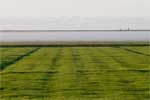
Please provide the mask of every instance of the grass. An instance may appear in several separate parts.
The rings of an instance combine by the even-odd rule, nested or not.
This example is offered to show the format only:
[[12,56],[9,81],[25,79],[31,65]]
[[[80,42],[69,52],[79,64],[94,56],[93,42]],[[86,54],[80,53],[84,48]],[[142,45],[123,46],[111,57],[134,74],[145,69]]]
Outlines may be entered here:
[[0,70],[2,70],[7,66],[11,64],[16,62],[17,61],[21,59],[25,56],[27,56],[33,52],[37,50],[38,49],[28,48],[10,48],[12,49],[4,48],[0,48],[0,54],[1,52],[0,59]]
[[[31,52],[30,54],[25,56],[11,64],[6,66],[0,73],[1,80],[0,81],[0,99],[3,100],[148,100],[150,97],[150,82],[149,78],[150,72],[150,61],[149,46],[122,46],[118,47],[45,47],[39,48],[35,52]],[[8,60],[10,55],[14,55],[10,62],[14,61],[13,59],[20,55],[24,54],[28,52],[37,48],[15,48],[0,48],[1,52],[4,56],[2,60],[4,62]],[[19,50],[21,49],[25,52],[20,53]],[[16,51],[18,52],[14,52],[13,49]],[[4,52],[11,52],[7,53]]]

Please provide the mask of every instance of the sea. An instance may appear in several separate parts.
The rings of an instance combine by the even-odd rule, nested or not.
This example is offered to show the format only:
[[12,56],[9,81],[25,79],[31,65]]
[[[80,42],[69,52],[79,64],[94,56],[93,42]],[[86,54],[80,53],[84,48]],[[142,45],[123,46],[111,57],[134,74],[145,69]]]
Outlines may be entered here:
[[20,41],[150,41],[150,31],[1,31],[0,34],[0,41],[3,42]]

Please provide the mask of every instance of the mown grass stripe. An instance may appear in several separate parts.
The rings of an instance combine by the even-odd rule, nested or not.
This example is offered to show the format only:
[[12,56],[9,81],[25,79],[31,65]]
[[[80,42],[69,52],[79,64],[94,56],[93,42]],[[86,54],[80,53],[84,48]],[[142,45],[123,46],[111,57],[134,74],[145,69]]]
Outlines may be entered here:
[[70,99],[70,97],[73,93],[75,96],[76,92],[77,91],[71,89],[74,88],[76,84],[75,83],[74,79],[75,77],[74,70],[75,68],[72,62],[71,49],[72,48],[62,48],[61,53],[60,51],[59,60],[58,58],[55,64],[57,65],[53,66],[57,68],[55,69],[59,72],[57,73],[50,79],[54,81],[52,82],[51,82],[47,85],[49,86],[48,89],[49,87],[52,91],[52,92],[48,94],[51,95],[51,99],[54,100],[52,99],[64,100],[66,98]]
[[144,53],[133,50],[123,47],[116,47],[114,48],[119,48],[130,52],[142,55],[146,56],[150,56],[149,54],[144,54]]
[[72,91],[76,91],[78,95],[74,95],[74,98],[79,98],[89,100],[87,99],[91,99],[87,97],[89,93],[90,96],[91,95],[95,92],[94,91],[87,89],[91,87],[88,85],[89,80],[86,74],[87,69],[86,68],[85,62],[84,62],[82,57],[86,56],[85,55],[84,53],[86,52],[83,52],[87,49],[85,47],[83,48],[72,48],[71,50],[72,54],[71,52],[72,58],[72,62],[76,70],[75,74],[74,72],[76,79],[75,77],[76,82],[75,80],[74,84],[78,84],[73,88],[74,90]]
[[[57,52],[59,52],[59,50],[55,48],[45,48],[41,49],[37,52],[36,52],[30,56],[25,58],[26,59],[21,60],[21,61],[25,62],[20,65],[19,63],[15,64],[17,66],[12,66],[14,67],[18,67],[18,68],[22,67],[26,67],[21,70],[23,71],[16,71],[18,70],[11,71],[7,71],[0,74],[3,74],[3,88],[4,88],[3,92],[4,92],[3,95],[4,97],[5,95],[4,93],[7,93],[7,91],[10,91],[10,93],[7,97],[16,96],[27,95],[29,99],[33,98],[29,95],[37,95],[42,96],[46,94],[48,94],[49,89],[47,89],[47,83],[49,83],[52,81],[50,80],[48,81],[49,78],[53,76],[53,74],[55,66],[51,66],[53,59],[55,59]],[[33,60],[37,60],[37,58],[41,60],[38,63],[34,61],[33,64],[37,64],[31,69],[30,70],[30,66],[32,66],[32,64],[30,65],[29,63],[28,66],[26,61],[28,61],[29,62]],[[6,76],[10,82],[11,83],[7,83],[7,82],[4,78]],[[24,87],[16,86],[10,84],[18,84],[22,86]],[[17,90],[13,93],[13,89]],[[7,75],[10,75],[10,77],[7,77]],[[12,72],[12,76],[11,74],[8,74]],[[38,90],[34,90],[34,88],[36,89]],[[56,59],[55,63],[57,61]],[[31,77],[35,76],[34,77],[34,78]],[[28,86],[25,85],[28,84]],[[9,85],[9,87],[6,86]],[[30,89],[33,88],[33,90]],[[25,90],[26,92],[23,91]],[[37,55],[39,56],[36,56]],[[45,70],[42,70],[43,69]],[[27,80],[29,81],[26,81]],[[6,84],[8,85],[5,85]],[[18,92],[20,93],[17,93]]]
[[63,48],[58,48],[55,52],[55,53],[52,58],[50,62],[49,67],[50,68],[46,69],[52,72],[55,72],[53,73],[45,73],[43,76],[44,81],[42,85],[43,85],[43,92],[47,92],[47,96],[50,97],[52,96],[51,92],[55,91],[53,89],[53,85],[54,85],[52,81],[52,77],[53,79],[57,73],[57,69],[60,67],[57,66],[57,62],[60,58],[60,56],[62,49]]
[[[102,62],[97,64],[98,65],[102,68],[101,69],[99,69],[103,71],[104,69],[107,70],[128,70],[122,66],[119,64],[117,64],[119,63],[115,61],[119,59],[114,59],[120,56],[115,56],[113,57],[113,56],[107,53],[104,52],[106,51],[102,51],[104,50],[100,47],[98,48],[92,48],[91,51],[91,56],[93,60],[93,61],[97,61]],[[112,56],[113,58],[112,60]]]
[[36,48],[32,50],[30,50],[30,51],[23,54],[19,56],[15,59],[10,62],[8,62],[4,64],[3,63],[0,67],[0,71],[4,70],[4,69],[12,64],[14,64],[18,61],[22,59],[27,56],[28,56],[33,53],[37,51],[37,50],[41,48]]
[[0,48],[0,68],[3,64],[4,65],[10,62],[11,62],[19,56],[26,53],[27,52],[34,49],[35,48],[9,48],[11,49],[5,48]]
[[[117,74],[114,76],[118,77],[119,81],[118,79],[118,82],[121,86],[120,91],[125,92],[127,96],[124,98],[126,99],[130,97],[131,98],[134,100],[136,100],[140,98],[141,98],[140,100],[143,98],[147,99],[148,97],[149,99],[149,93],[148,93],[150,88],[149,88],[148,84],[145,84],[149,82],[150,81],[146,80],[146,76],[149,75],[149,70],[133,69],[128,69],[132,71],[127,71],[125,70],[121,72],[115,73],[113,74]],[[131,64],[124,61],[124,62],[121,61],[120,63],[119,59],[115,58],[116,59],[118,59],[115,61],[121,64],[121,66],[128,67],[132,67],[132,65]],[[110,55],[111,55],[110,52],[110,50],[106,52],[107,51],[103,50],[103,53]],[[141,91],[141,89],[143,89],[144,87],[144,91]],[[109,56],[112,57],[114,60],[114,56]],[[122,58],[123,58],[123,56],[119,56]],[[146,93],[144,95],[144,92],[148,92]],[[142,95],[137,95],[140,94]],[[113,55],[115,55],[114,53]],[[140,74],[142,75],[139,75]],[[144,84],[146,85],[143,85]]]
[[149,61],[148,62],[148,58],[149,57],[140,55],[130,52],[129,52],[125,50],[118,48],[108,47],[110,48],[102,49],[104,53],[108,54],[108,56],[113,58],[114,59],[118,60],[120,63],[121,64],[124,66],[126,66],[127,69],[148,69],[148,65]]
[[[122,98],[118,96],[119,97],[115,97],[115,95],[119,95],[121,93],[128,95],[123,91],[120,91],[120,90],[122,86],[117,85],[118,82],[116,81],[120,79],[117,76],[116,78],[116,71],[118,74],[118,70],[120,71],[121,68],[121,71],[127,70],[125,69],[120,65],[119,67],[119,63],[117,66],[116,64],[112,66],[111,65],[110,67],[111,63],[115,63],[116,61],[109,56],[108,55],[108,54],[103,52],[100,48],[92,48],[88,51],[92,52],[89,54],[91,58],[91,61],[99,61],[102,63],[97,63],[99,64],[93,62],[93,66],[94,64],[96,67],[98,71],[99,69],[99,73],[92,72],[95,73],[97,77],[101,76],[99,79],[98,77],[96,81],[95,79],[95,85],[97,82],[98,87],[99,85],[98,89],[100,89],[99,91],[102,95],[101,97],[109,99],[118,99],[116,100],[122,99]],[[103,70],[103,68],[105,68],[106,66],[106,70]],[[95,77],[90,75],[92,79],[93,77]],[[105,57],[107,56],[107,58],[103,58]],[[108,62],[108,60],[110,61],[112,62]],[[110,85],[113,84],[113,86]],[[116,84],[114,84],[115,82]],[[100,88],[101,86],[101,90]]]
[[[99,62],[99,60],[97,59],[92,58],[95,57],[94,52],[92,49],[93,48],[87,48],[83,47],[85,48],[73,48],[73,52],[74,52],[73,56],[75,60],[75,62],[74,60],[77,69],[76,73],[77,81],[78,86],[75,87],[78,87],[80,90],[80,94],[78,98],[81,98],[81,100],[84,99],[86,100],[97,99],[95,100],[104,98],[104,93],[105,93],[102,80],[105,82],[103,77],[105,77],[105,74],[104,76],[102,75],[104,74],[100,73],[104,71],[100,69],[104,67],[100,65],[102,64],[102,62],[98,63],[97,62]],[[95,59],[96,61],[96,63],[95,64]],[[98,77],[101,76],[101,78]],[[103,70],[106,71],[108,70]]]
[[[138,93],[137,94],[141,92],[139,91],[134,91],[134,89],[135,89],[139,90],[137,85],[135,84],[134,86],[134,82],[137,82],[138,84],[138,80],[141,78],[131,78],[136,74],[140,74],[137,72],[141,71],[137,69],[137,71],[135,70],[128,70],[130,69],[121,70],[121,71],[116,69],[117,67],[118,66],[113,66],[114,68],[115,69],[111,71],[111,70],[105,73],[107,74],[104,75],[108,75],[106,77],[106,79],[108,78],[108,80],[110,80],[110,82],[107,83],[105,80],[104,82],[106,82],[106,83],[108,87],[107,93],[108,93],[106,96],[106,98],[109,98],[109,95],[111,99],[115,99],[120,100],[125,99],[132,98],[133,100],[138,98],[141,96],[135,96],[134,92]],[[106,55],[109,55],[109,57],[113,57],[112,60],[113,58],[115,62],[120,63],[122,63],[122,61],[120,62],[120,61],[118,62],[119,59],[115,60],[117,59],[115,59],[114,58],[116,54],[114,54],[116,53],[112,54],[105,49],[106,50],[101,50],[100,52]],[[120,66],[124,67],[128,67],[126,66],[130,64],[125,63],[127,64],[120,64]],[[114,96],[113,98],[113,94],[119,95],[120,93],[120,96],[116,97]],[[131,87],[132,87],[131,91],[129,90],[128,92],[128,88]],[[111,65],[112,64],[108,62],[108,63],[105,64]],[[110,78],[107,77],[111,75],[111,78],[109,79]],[[114,87],[113,88],[111,84],[113,84]],[[111,93],[108,92],[110,91],[112,91],[112,93]],[[128,77],[130,73],[130,75],[132,76]],[[109,51],[111,50],[109,47]],[[98,55],[98,51],[96,54]],[[104,70],[100,71],[103,72],[103,71]],[[145,73],[144,70],[143,73]],[[124,95],[124,99],[123,97]],[[147,73],[147,70],[146,71]],[[101,77],[102,79],[102,76]],[[128,84],[130,85],[127,85]],[[112,89],[114,90],[111,90]]]

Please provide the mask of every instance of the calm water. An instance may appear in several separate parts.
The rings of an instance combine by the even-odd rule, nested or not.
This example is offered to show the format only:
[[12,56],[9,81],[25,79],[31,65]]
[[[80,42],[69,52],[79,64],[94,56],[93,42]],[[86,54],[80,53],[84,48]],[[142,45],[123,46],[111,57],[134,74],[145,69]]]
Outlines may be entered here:
[[92,31],[94,32],[90,31],[85,32],[86,31],[82,32],[0,32],[0,41],[138,41],[146,41],[150,40],[150,31]]

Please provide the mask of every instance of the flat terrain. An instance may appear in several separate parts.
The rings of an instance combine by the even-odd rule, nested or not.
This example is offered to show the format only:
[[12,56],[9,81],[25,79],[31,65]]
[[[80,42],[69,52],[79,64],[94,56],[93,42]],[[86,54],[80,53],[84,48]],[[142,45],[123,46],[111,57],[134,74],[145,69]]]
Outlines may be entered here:
[[107,47],[103,47],[99,46],[100,47],[40,47],[11,47],[7,48],[3,47],[0,48],[1,57],[0,62],[0,100],[149,100],[150,96],[150,79],[150,46],[117,46],[115,47],[111,46]]

